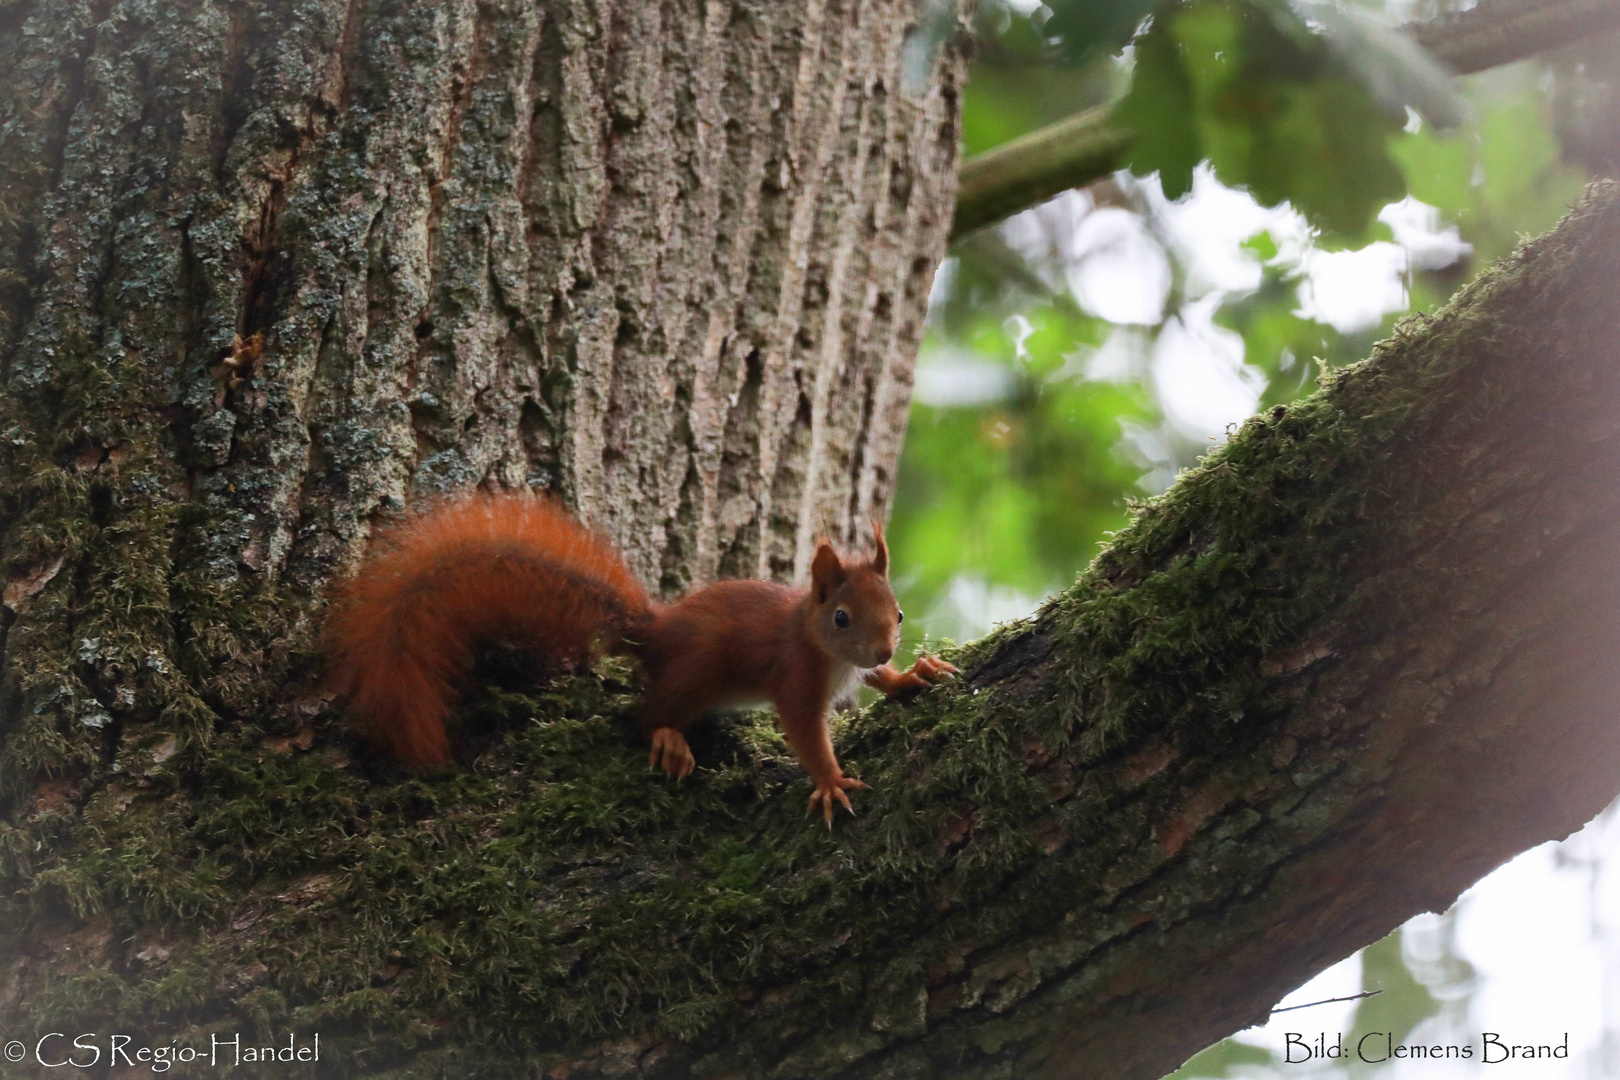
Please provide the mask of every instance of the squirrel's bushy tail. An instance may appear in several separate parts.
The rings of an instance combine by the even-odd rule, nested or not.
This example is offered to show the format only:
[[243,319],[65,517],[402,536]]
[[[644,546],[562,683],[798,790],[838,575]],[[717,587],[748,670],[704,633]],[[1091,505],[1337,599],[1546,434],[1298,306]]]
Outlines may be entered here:
[[421,770],[445,764],[450,757],[443,719],[480,646],[502,640],[532,651],[551,664],[573,666],[587,661],[594,648],[613,648],[621,636],[651,615],[651,600],[615,551],[553,502],[527,495],[480,495],[447,501],[385,534],[354,577],[338,587],[325,633],[334,689],[349,697],[349,709],[366,733],[408,767]]

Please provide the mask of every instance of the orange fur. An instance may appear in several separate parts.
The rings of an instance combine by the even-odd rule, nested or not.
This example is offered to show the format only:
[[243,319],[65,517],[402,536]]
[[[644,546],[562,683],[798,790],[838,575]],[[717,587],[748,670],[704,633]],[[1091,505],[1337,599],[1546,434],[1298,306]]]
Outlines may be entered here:
[[586,662],[594,646],[612,647],[628,629],[646,621],[653,609],[647,594],[610,545],[591,534],[555,504],[538,498],[476,496],[447,501],[388,533],[357,575],[339,587],[326,629],[333,687],[348,696],[350,710],[365,733],[410,768],[427,770],[450,760],[444,721],[459,681],[467,672],[479,647],[504,639],[562,666]]
[[898,644],[900,613],[887,579],[887,547],[875,522],[876,554],[864,561],[846,561],[824,540],[817,548],[809,589],[759,581],[729,581],[706,585],[669,607],[653,603],[610,545],[588,532],[555,504],[528,496],[478,496],[445,502],[389,534],[355,577],[339,589],[326,632],[334,686],[348,695],[351,710],[371,738],[415,770],[442,766],[450,758],[444,723],[453,693],[481,645],[504,639],[556,664],[581,664],[598,648],[635,653],[647,674],[641,721],[653,747],[651,761],[673,775],[687,775],[695,763],[681,732],[714,707],[767,701],[775,705],[785,736],[815,785],[810,806],[820,803],[830,824],[834,802],[849,808],[847,790],[866,786],[842,774],[825,723],[831,704],[860,679],[892,695],[927,685],[956,671],[944,661],[922,658],[905,674],[886,664]]

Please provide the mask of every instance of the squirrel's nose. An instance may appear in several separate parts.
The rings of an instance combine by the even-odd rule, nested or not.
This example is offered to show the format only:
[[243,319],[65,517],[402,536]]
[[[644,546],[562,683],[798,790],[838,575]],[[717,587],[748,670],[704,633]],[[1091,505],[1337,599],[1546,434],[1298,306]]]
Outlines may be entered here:
[[879,665],[886,663],[894,655],[894,646],[884,645],[878,647],[875,653],[876,664]]

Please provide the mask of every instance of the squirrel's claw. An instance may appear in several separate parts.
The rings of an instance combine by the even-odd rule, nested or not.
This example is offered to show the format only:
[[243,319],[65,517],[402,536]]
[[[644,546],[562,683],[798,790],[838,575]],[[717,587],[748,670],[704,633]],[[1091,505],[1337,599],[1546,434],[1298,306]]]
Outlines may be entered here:
[[958,671],[955,666],[939,658],[927,656],[919,656],[909,670],[902,674],[889,696],[926,689],[943,678],[954,678]]
[[649,768],[661,767],[669,775],[681,780],[695,769],[695,759],[684,736],[674,728],[662,727],[653,732]]
[[937,657],[925,656],[919,656],[915,662],[911,670],[908,674],[927,683],[931,683],[941,678],[955,677],[959,670],[954,665]]
[[845,791],[868,789],[869,785],[857,779],[845,776],[841,776],[827,780],[817,780],[807,805],[807,816],[813,814],[819,801],[828,829],[832,826],[835,801],[853,816],[856,812]]
[[890,698],[902,698],[926,689],[941,679],[954,677],[959,671],[954,665],[937,657],[919,656],[910,669],[902,672],[886,665],[873,671],[867,678],[868,685],[874,686]]

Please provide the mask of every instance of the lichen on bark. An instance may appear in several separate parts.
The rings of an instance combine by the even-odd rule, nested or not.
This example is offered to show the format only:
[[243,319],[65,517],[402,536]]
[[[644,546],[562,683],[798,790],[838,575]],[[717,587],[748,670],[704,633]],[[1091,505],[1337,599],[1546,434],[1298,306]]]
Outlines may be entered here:
[[[283,0],[258,6],[191,0],[23,0],[0,11],[0,559],[7,577],[0,654],[0,871],[16,914],[0,1000],[79,1015],[199,1017],[224,993],[250,1016],[275,1017],[285,991],[222,970],[235,947],[197,942],[248,893],[305,869],[303,857],[279,849],[282,826],[311,843],[370,815],[367,779],[331,784],[345,735],[320,690],[315,642],[325,585],[361,554],[373,525],[422,495],[474,486],[551,490],[612,538],[650,585],[670,591],[726,573],[791,577],[815,531],[845,538],[886,509],[925,301],[950,221],[961,56],[949,33],[920,53],[913,0],[635,4],[575,0],[406,5],[365,0]],[[269,781],[264,765],[313,745],[325,765]],[[281,817],[305,795],[327,824]],[[203,806],[228,788],[253,797]],[[404,1028],[438,1030],[418,1014]]]
[[0,477],[7,579],[0,759],[0,1027],[120,1032],[163,1044],[321,1032],[326,1075],[1152,1076],[1257,1015],[1302,976],[1455,891],[1516,849],[1577,825],[1620,786],[1611,732],[1617,432],[1615,307],[1620,208],[1612,185],[1433,320],[1418,320],[1307,402],[1254,420],[1124,531],[1077,585],[1036,615],[960,652],[962,683],[859,715],[840,730],[840,757],[873,787],[831,832],[803,818],[804,784],[769,720],[731,717],[695,737],[701,772],[680,786],[646,773],[633,726],[635,675],[615,663],[552,681],[486,671],[463,708],[464,767],[442,778],[410,778],[362,753],[318,691],[310,648],[321,584],[361,547],[372,518],[413,493],[473,483],[555,485],[620,542],[648,581],[675,585],[717,572],[792,572],[804,536],[881,509],[929,272],[946,228],[958,63],[946,40],[925,93],[909,98],[898,73],[907,23],[891,5],[277,5],[260,9],[106,0],[7,7],[0,160],[17,163],[19,229],[0,229],[5,312]]
[[360,555],[375,523],[421,495],[476,486],[553,491],[614,540],[649,584],[672,591],[725,573],[792,577],[816,531],[845,538],[886,509],[928,285],[943,248],[953,187],[960,60],[951,39],[937,43],[921,81],[901,71],[915,14],[908,0],[774,4],[459,3],[429,5],[293,0],[253,8],[194,0],[23,0],[0,11],[0,181],[0,438],[0,551],[8,576],[1,796],[26,799],[42,780],[62,781],[80,797],[114,779],[119,755],[168,741],[192,768],[217,734],[243,724],[287,728],[318,675],[313,643],[324,587]]
[[[731,718],[700,734],[696,782],[678,785],[646,772],[633,733],[633,673],[614,663],[528,693],[489,683],[466,706],[473,755],[462,772],[420,781],[353,758],[325,725],[259,741],[216,739],[205,759],[123,758],[124,780],[92,795],[81,816],[69,805],[36,808],[30,835],[56,830],[54,854],[26,873],[29,919],[54,961],[14,967],[13,1016],[126,1028],[204,1044],[209,1033],[320,1031],[333,1075],[926,1076],[1156,1075],[1216,1036],[1253,1020],[1294,982],[1423,908],[1437,906],[1514,850],[1575,827],[1619,788],[1608,664],[1620,586],[1597,573],[1620,548],[1620,498],[1597,482],[1620,462],[1611,285],[1620,271],[1620,195],[1611,185],[1432,320],[1415,320],[1307,402],[1254,419],[1125,530],[1076,586],[1029,619],[961,651],[962,684],[861,714],[840,731],[840,756],[873,787],[831,832],[803,818],[804,785],[768,720]],[[115,933],[131,935],[118,967],[62,959]]]

